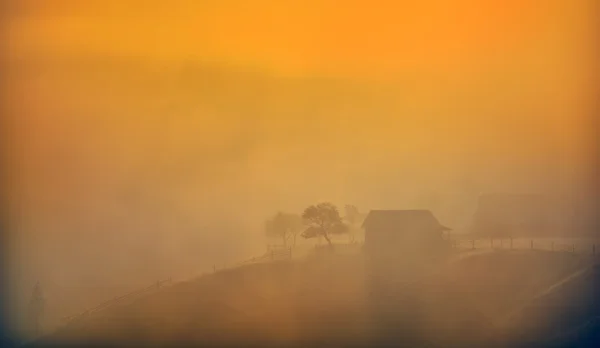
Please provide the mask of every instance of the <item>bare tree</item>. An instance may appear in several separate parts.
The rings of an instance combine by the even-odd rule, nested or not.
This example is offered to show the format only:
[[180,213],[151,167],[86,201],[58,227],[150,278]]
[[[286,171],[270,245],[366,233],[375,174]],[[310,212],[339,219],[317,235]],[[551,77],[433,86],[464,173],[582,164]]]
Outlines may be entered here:
[[277,238],[281,238],[284,246],[287,246],[287,243],[290,238],[293,238],[293,244],[295,247],[296,241],[296,237],[300,230],[301,230],[302,222],[301,218],[297,215],[280,212],[278,212],[274,217],[266,221],[265,228],[265,232],[268,237]]
[[360,215],[359,211],[357,207],[353,205],[346,205],[345,208],[345,219],[350,225],[354,225],[358,222]]
[[298,234],[302,231],[303,223],[302,218],[299,216],[294,214],[290,214],[289,216],[289,220],[290,232],[292,239],[292,246],[295,247]]
[[358,209],[356,206],[352,205],[345,205],[345,215],[344,220],[348,221],[349,227],[349,232],[348,234],[350,243],[353,243],[355,239],[355,230],[356,226],[359,222],[360,218],[360,214]]
[[329,235],[333,234],[348,233],[348,226],[344,224],[336,206],[330,203],[318,203],[320,204],[310,206],[305,209],[301,217],[309,224],[309,228],[304,231],[302,235],[305,238],[312,238],[321,236],[326,239],[329,245],[333,246]]

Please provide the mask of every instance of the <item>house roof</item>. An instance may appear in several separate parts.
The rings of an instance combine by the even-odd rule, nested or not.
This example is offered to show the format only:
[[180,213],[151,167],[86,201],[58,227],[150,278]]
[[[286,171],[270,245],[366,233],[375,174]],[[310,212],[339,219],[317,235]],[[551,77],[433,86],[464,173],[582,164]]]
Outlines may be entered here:
[[384,228],[392,226],[395,228],[408,229],[439,229],[443,231],[450,231],[451,229],[445,226],[441,225],[431,212],[428,210],[371,210],[367,216],[362,225],[363,228]]

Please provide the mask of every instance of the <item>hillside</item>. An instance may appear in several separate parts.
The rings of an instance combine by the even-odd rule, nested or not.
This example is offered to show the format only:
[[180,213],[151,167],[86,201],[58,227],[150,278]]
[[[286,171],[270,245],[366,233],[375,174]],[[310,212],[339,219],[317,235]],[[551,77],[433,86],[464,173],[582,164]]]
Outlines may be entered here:
[[[107,310],[46,337],[38,346],[46,346],[54,342],[87,345],[91,343],[118,345],[137,343],[145,346],[194,343],[217,344],[276,346],[296,344],[305,346],[358,345],[367,346],[387,340],[410,342],[412,346],[480,346],[484,341],[488,347],[499,335],[497,321],[524,306],[546,289],[585,266],[590,261],[571,254],[538,252],[494,252],[465,258],[421,279],[412,285],[396,289],[389,298],[375,298],[369,294],[364,260],[356,255],[319,256],[302,262],[282,262],[252,265],[237,269],[220,272],[168,288],[131,303]],[[411,328],[410,332],[398,328]]]
[[596,346],[600,341],[598,333],[600,313],[600,302],[597,297],[600,292],[600,267],[597,265],[583,269],[546,290],[509,318],[505,324],[504,329],[512,333],[511,341],[516,342],[523,342],[528,346],[533,344],[546,347],[581,347]]

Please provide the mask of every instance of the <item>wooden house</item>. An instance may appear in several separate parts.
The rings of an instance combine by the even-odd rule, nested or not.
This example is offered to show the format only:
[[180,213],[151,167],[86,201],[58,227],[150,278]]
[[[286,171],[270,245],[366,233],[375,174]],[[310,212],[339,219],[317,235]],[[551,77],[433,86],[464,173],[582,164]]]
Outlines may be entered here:
[[367,216],[362,225],[365,231],[365,251],[370,257],[399,258],[406,256],[423,256],[432,253],[438,253],[439,249],[447,246],[443,233],[452,229],[440,224],[430,210],[372,210]]

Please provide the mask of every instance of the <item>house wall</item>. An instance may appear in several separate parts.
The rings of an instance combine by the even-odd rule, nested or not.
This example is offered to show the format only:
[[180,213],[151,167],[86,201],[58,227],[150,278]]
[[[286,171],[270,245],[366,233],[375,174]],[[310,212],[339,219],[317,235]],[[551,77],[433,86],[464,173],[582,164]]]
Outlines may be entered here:
[[440,231],[401,231],[390,228],[388,229],[367,229],[365,232],[365,251],[372,256],[376,257],[395,258],[422,255],[427,255],[436,252],[435,250],[445,242]]

